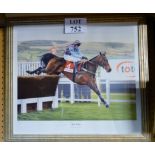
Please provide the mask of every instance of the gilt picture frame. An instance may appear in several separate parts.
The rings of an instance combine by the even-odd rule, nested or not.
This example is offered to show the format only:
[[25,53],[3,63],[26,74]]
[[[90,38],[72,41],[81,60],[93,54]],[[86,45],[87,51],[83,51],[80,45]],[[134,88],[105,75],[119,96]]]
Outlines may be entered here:
[[[67,15],[55,15],[47,17],[32,17],[20,19],[12,18],[8,19],[8,24],[6,32],[6,38],[7,42],[6,51],[5,96],[5,137],[6,141],[149,141],[150,137],[148,129],[148,113],[147,108],[148,104],[147,97],[147,83],[149,79],[147,36],[147,26],[143,18],[134,16],[118,16],[115,18],[111,15],[81,15],[83,14]],[[35,50],[40,50],[42,53],[49,49],[49,44],[57,50],[60,57],[64,56],[59,51],[65,51],[66,47],[76,40],[80,40],[81,44],[81,50],[86,56],[90,60],[101,52],[106,51],[106,54],[113,73],[109,73],[113,77],[116,75],[115,79],[109,89],[109,81],[99,81],[98,86],[106,87],[106,90],[112,91],[109,99],[107,91],[103,96],[106,95],[106,102],[111,99],[111,103],[108,110],[103,106],[97,97],[96,98],[91,90],[91,99],[86,100],[84,97],[79,99],[76,97],[76,93],[71,93],[77,87],[73,84],[69,86],[71,96],[67,99],[66,95],[62,100],[59,95],[59,91],[64,83],[59,83],[58,88],[57,86],[59,78],[55,74],[54,77],[56,79],[53,86],[54,92],[53,96],[57,95],[56,100],[52,100],[53,109],[49,111],[51,117],[55,118],[54,120],[49,119],[49,117],[39,117],[32,113],[33,105],[28,112],[28,114],[32,114],[31,118],[24,113],[25,109],[22,105],[24,101],[20,100],[21,103],[17,106],[17,101],[24,98],[18,98],[20,93],[26,91],[26,87],[22,88],[18,87],[24,85],[19,82],[20,77],[23,81],[23,77],[17,73],[17,63],[39,60],[38,53],[35,55]],[[102,118],[102,112],[98,115],[93,111],[97,116],[101,116],[101,118],[96,118],[91,114],[90,118],[83,116],[84,115],[89,116],[89,113],[86,113],[89,108],[81,114],[78,110],[81,115],[76,117],[66,116],[66,112],[68,107],[68,100],[71,106],[80,106],[81,107],[88,104],[91,106],[91,104],[86,102],[93,102],[93,106],[98,107],[101,111],[104,107],[104,113],[110,113],[104,118]],[[65,17],[66,18],[83,18],[87,19],[87,32],[78,34],[64,34],[63,27]],[[62,118],[56,118],[52,114],[56,111],[54,107],[58,107],[60,107],[60,114]],[[132,94],[131,96],[119,94],[121,90],[125,91],[124,87],[127,87],[127,91],[130,90]],[[120,81],[123,83],[119,87],[119,91],[114,89],[119,85],[115,85],[114,81]],[[97,74],[105,75],[106,79],[110,79],[112,81],[106,73],[98,71]],[[124,114],[120,114],[118,105],[127,113]],[[128,72],[129,69],[135,73],[125,73],[124,79],[122,72]],[[112,102],[122,99],[120,105]],[[37,109],[42,110],[43,105],[36,105]],[[31,96],[35,90],[33,90],[31,86],[32,82],[27,85],[32,89]],[[48,32],[53,36],[53,40],[48,36]],[[78,107],[75,107],[76,109],[71,108],[75,113]],[[40,80],[44,79],[44,75],[41,75]],[[39,96],[35,102],[40,102]],[[25,55],[25,48],[29,48],[26,53]],[[64,79],[65,85],[69,84]],[[129,81],[134,81],[134,84],[129,83]],[[124,104],[125,100],[129,99],[129,101]],[[130,111],[126,111],[125,108],[130,109]],[[40,118],[37,120],[33,119],[36,117]],[[119,112],[119,116],[114,113]],[[117,127],[122,125],[122,129]],[[21,73],[24,69],[23,64]],[[28,53],[28,50],[34,53]],[[52,42],[47,43],[50,39]],[[71,104],[70,101],[76,102]],[[126,104],[129,102],[135,102],[133,103]],[[37,85],[33,86],[37,89]],[[31,99],[28,103],[32,103]],[[107,125],[107,129],[103,128]],[[137,125],[137,129],[133,127]],[[113,131],[109,131],[111,127]],[[117,74],[114,70],[115,70],[119,73]],[[73,98],[75,94],[75,101]],[[53,103],[57,100],[56,104]],[[29,130],[24,129],[29,128]]]

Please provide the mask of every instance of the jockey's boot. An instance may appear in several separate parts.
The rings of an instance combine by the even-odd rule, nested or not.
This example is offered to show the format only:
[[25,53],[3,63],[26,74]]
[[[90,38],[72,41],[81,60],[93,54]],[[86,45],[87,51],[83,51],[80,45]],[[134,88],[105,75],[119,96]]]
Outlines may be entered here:
[[78,71],[78,62],[74,62],[74,66],[73,77],[73,82],[75,82],[75,78]]
[[73,73],[73,82],[75,82],[76,73]]

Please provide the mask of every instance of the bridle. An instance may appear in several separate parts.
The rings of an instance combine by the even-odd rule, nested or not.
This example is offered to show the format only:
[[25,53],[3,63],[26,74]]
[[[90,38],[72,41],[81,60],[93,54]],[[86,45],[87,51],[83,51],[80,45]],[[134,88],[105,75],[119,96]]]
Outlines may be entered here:
[[106,63],[107,60],[105,55],[101,54],[102,60],[102,61],[99,65],[103,67],[105,69],[107,65],[105,65],[109,63]]
[[[98,55],[95,57],[89,60],[89,61],[92,65],[96,66],[96,69],[98,65],[103,67],[105,69],[106,66],[105,63],[106,65],[105,61],[107,61],[105,57],[105,55],[102,54]],[[101,56],[102,58],[102,60],[101,61],[91,62],[93,61],[90,61],[98,57]]]

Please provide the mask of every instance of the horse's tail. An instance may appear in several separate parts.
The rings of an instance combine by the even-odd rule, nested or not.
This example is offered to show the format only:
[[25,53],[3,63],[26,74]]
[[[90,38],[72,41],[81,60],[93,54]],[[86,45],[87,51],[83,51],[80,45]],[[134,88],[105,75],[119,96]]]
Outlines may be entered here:
[[57,56],[51,53],[47,53],[43,55],[42,55],[40,59],[40,63],[42,67],[46,67],[49,61],[54,58],[57,57]]

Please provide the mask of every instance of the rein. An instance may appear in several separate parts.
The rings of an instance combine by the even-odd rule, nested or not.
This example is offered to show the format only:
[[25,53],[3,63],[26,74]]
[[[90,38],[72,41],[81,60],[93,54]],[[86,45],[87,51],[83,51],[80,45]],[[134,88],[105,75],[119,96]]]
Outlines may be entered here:
[[95,73],[88,70],[82,67],[81,69],[84,71],[89,73],[95,75]]
[[97,64],[92,62],[89,60],[88,61],[88,62],[95,66],[97,66]]
[[[87,61],[89,63],[90,63],[95,66],[95,71],[93,72],[89,70],[86,68],[82,67],[81,69],[84,71],[94,75],[96,74],[96,70],[99,65],[105,66],[101,63],[102,64],[100,64],[97,59],[98,56],[95,56],[95,57]],[[92,61],[93,61],[93,62],[92,63]]]
[[89,63],[95,66],[95,72],[93,72],[83,67],[81,67],[82,70],[89,73],[94,75],[95,77],[96,71],[98,64],[95,63],[91,61],[93,59],[89,60],[86,62],[84,63]]

